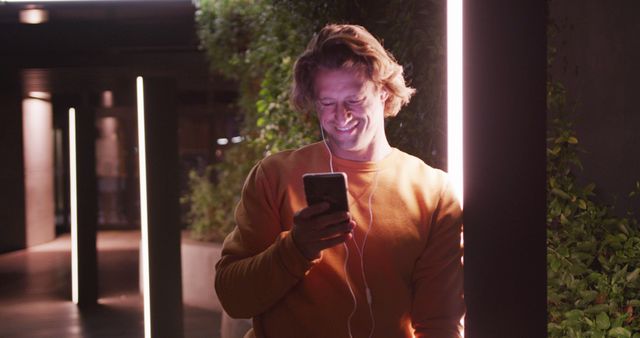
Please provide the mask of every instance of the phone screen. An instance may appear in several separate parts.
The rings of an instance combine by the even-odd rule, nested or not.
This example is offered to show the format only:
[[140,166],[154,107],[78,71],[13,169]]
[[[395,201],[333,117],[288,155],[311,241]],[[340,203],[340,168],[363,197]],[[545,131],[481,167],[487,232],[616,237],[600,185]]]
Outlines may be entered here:
[[309,206],[323,202],[329,202],[330,208],[325,212],[328,213],[343,211],[348,211],[347,184],[347,177],[345,172],[339,172],[335,173],[311,173],[303,175],[303,179],[306,199]]

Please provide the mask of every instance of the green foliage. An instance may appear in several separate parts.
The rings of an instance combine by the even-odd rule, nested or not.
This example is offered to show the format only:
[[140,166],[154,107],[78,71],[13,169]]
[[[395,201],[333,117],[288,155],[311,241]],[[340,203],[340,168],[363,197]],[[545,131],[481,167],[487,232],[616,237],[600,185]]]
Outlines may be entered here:
[[[579,142],[569,120],[565,90],[559,83],[550,83],[548,87],[548,106],[551,116],[548,126],[547,153],[547,195],[548,211],[547,215],[548,313],[548,337],[625,337],[640,338],[640,233],[637,220],[630,215],[624,218],[613,216],[612,207],[600,204],[595,201],[596,188],[594,184],[582,186],[576,182],[576,172],[581,169]],[[640,183],[635,189],[640,191]]]
[[[407,78],[418,91],[411,104],[394,119],[388,123],[387,132],[391,144],[439,167],[444,167],[444,139],[442,118],[443,78],[443,30],[442,25],[443,1],[426,1],[374,0],[369,2],[334,0],[309,1],[301,0],[199,0],[196,20],[202,48],[207,52],[212,71],[237,81],[240,95],[238,104],[242,118],[241,134],[245,137],[245,141],[226,150],[222,162],[210,167],[205,175],[191,174],[191,191],[182,201],[190,207],[189,219],[197,237],[214,237],[227,232],[233,227],[233,211],[238,201],[243,182],[252,166],[266,155],[317,141],[320,137],[315,117],[293,111],[288,104],[293,63],[316,31],[328,23],[350,22],[363,25],[386,41],[385,45],[405,67]],[[209,189],[212,196],[198,197],[197,192]],[[214,185],[205,182],[211,172],[216,177]],[[200,199],[203,204],[189,205],[191,201]],[[206,228],[216,235],[208,236]],[[198,188],[199,183],[206,187]]]
[[[551,79],[548,85],[547,100],[549,116],[547,146],[547,271],[548,337],[625,337],[640,338],[640,231],[634,214],[629,212],[626,217],[615,217],[612,207],[596,202],[597,189],[594,184],[583,185],[577,184],[576,175],[581,169],[579,140],[573,129],[571,121],[572,110],[567,101],[566,91],[560,83]],[[548,27],[549,49],[548,67],[552,68],[556,54],[556,45],[563,45],[561,41],[557,41],[558,32],[566,28],[566,22],[550,22]],[[637,195],[640,190],[640,182],[634,191],[629,197]]]
[[389,49],[404,68],[406,81],[418,91],[407,107],[403,108],[398,116],[387,121],[386,131],[389,141],[393,146],[422,159],[427,163],[436,167],[446,169],[446,143],[445,102],[446,98],[445,39],[445,1],[435,0],[412,1],[396,0],[371,0],[364,6],[357,7],[352,11],[356,13],[353,22],[364,25],[376,36],[383,40],[385,48]]
[[[339,1],[310,2],[299,0],[201,0],[196,16],[201,43],[209,58],[213,70],[238,81],[240,89],[240,109],[244,118],[242,133],[250,143],[239,146],[262,149],[267,153],[293,148],[318,139],[319,135],[313,118],[293,111],[289,106],[289,89],[293,64],[296,58],[304,49],[311,36],[326,22],[335,21],[341,6]],[[228,156],[226,161],[235,161]],[[263,156],[254,158],[254,163]]]
[[[204,239],[222,237],[234,227],[234,212],[244,180],[253,165],[268,154],[310,143],[319,139],[319,132],[313,117],[295,112],[288,105],[293,61],[304,49],[311,36],[326,22],[336,21],[337,13],[342,8],[341,1],[325,1],[316,3],[298,0],[203,0],[198,3],[196,18],[201,45],[207,53],[212,71],[237,81],[240,95],[238,104],[242,118],[241,132],[245,141],[226,150],[222,162],[208,167],[204,175],[191,172],[190,193],[182,199],[190,208],[189,219],[195,236]],[[211,173],[215,173],[216,178],[213,184],[208,181]],[[210,195],[205,198],[198,194],[208,189]]]
[[214,226],[215,214],[218,211],[213,207],[214,185],[209,178],[211,174],[211,167],[209,167],[202,176],[195,171],[191,171],[189,175],[189,187],[190,193],[181,198],[181,203],[189,205],[189,210],[187,216],[187,220],[191,227],[191,234],[193,238],[204,240],[214,240],[219,241],[230,230],[224,227]]

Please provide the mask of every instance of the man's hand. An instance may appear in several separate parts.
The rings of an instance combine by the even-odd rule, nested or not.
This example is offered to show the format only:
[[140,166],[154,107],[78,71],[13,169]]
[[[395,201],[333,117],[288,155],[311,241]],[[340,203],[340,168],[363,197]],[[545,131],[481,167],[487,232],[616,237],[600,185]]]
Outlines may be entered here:
[[327,203],[319,203],[299,210],[294,216],[293,221],[294,225],[291,231],[292,238],[297,247],[305,257],[311,260],[319,258],[322,250],[335,246],[344,242],[352,237],[352,230],[356,225],[354,220],[352,220],[348,212],[338,212],[327,214],[322,214],[331,206]]

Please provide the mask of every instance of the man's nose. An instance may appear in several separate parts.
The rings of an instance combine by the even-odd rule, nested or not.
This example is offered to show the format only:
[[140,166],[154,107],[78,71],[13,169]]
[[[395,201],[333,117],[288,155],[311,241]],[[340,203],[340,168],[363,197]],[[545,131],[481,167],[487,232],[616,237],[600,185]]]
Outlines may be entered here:
[[339,104],[336,114],[336,120],[341,123],[345,123],[351,120],[352,116],[352,112],[343,104]]

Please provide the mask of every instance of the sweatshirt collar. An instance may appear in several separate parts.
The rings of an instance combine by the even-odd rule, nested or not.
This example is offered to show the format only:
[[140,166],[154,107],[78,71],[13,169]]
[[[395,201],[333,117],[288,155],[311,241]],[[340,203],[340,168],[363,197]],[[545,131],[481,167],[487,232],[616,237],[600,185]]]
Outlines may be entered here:
[[[385,169],[392,165],[396,162],[400,152],[397,148],[392,147],[390,153],[384,158],[378,161],[356,161],[345,159],[339,157],[334,154],[333,159],[334,166],[337,170],[337,168],[343,168],[347,169],[351,171],[377,171]],[[328,151],[323,142],[318,142],[317,145],[327,156],[328,161]]]

